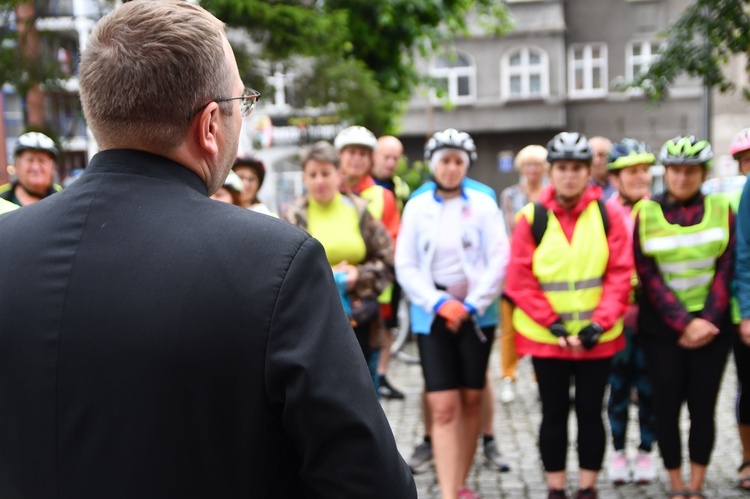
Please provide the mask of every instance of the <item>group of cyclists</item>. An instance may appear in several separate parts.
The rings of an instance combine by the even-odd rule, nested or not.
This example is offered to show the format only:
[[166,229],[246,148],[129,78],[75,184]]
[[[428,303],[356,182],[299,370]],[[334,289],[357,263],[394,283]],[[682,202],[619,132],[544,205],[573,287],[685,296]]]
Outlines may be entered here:
[[[411,194],[392,169],[404,150],[395,137],[378,138],[363,126],[343,129],[332,143],[319,142],[302,149],[301,164],[306,193],[281,217],[309,232],[323,244],[342,300],[380,396],[404,398],[386,377],[390,337],[401,292],[410,300],[410,330],[416,335],[424,381],[425,438],[411,462],[413,471],[432,458],[443,499],[471,499],[479,496],[466,484],[481,433],[485,456],[498,471],[509,470],[492,436],[492,394],[487,368],[497,329],[501,337],[501,401],[515,399],[516,364],[521,356],[530,356],[542,406],[539,447],[551,499],[567,498],[568,415],[572,404],[576,412],[579,467],[576,499],[595,499],[607,441],[601,409],[607,386],[611,387],[607,407],[614,449],[607,476],[614,483],[653,481],[657,475],[652,450],[657,442],[669,480],[669,498],[700,499],[715,437],[714,414],[719,387],[730,350],[734,350],[738,376],[737,422],[743,452],[737,486],[750,491],[750,393],[750,297],[750,202],[740,203],[740,192],[702,194],[713,156],[710,143],[690,135],[671,138],[654,154],[646,143],[628,137],[617,143],[573,132],[557,133],[546,146],[530,145],[518,152],[515,161],[521,182],[502,191],[499,204],[493,189],[467,177],[478,156],[470,134],[449,128],[430,136],[423,153],[432,178]],[[19,180],[0,188],[0,212],[38,200],[60,190],[50,181],[33,183],[58,156],[52,140],[33,132],[20,137],[15,152]],[[256,196],[266,172],[260,160],[239,159],[216,199],[274,216]],[[641,443],[632,463],[625,447],[628,407],[636,389]],[[690,414],[688,482],[683,480],[679,416],[684,401]],[[737,134],[730,149],[744,175],[750,172],[750,130]],[[657,163],[664,166],[665,191],[652,196],[650,167]],[[384,172],[374,178],[376,157]],[[604,165],[606,178],[597,170]]]

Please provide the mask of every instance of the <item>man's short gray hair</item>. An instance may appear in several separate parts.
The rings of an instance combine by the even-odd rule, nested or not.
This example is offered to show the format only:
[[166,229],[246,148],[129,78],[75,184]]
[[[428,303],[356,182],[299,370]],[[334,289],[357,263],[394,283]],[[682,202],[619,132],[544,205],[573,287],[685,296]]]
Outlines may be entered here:
[[[81,58],[79,78],[80,93],[85,119],[102,148],[141,146],[149,150],[168,151],[178,146],[186,136],[193,113],[201,106],[219,97],[229,97],[231,83],[224,50],[225,25],[201,7],[181,0],[136,0],[124,4],[98,22],[91,34]],[[231,114],[231,106],[224,106],[223,110]]]

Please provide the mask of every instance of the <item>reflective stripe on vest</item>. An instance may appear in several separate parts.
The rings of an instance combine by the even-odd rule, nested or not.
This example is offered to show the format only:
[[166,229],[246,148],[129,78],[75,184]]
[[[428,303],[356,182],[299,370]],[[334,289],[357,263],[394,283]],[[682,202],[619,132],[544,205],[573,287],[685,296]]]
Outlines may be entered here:
[[729,239],[728,214],[730,208],[727,197],[723,195],[711,194],[704,197],[704,217],[698,224],[685,227],[670,223],[665,219],[660,205],[653,201],[643,201],[640,210],[639,234],[643,254],[654,259],[666,284],[675,294],[687,311],[695,312],[703,309],[714,276],[717,258],[726,250]]
[[[600,210],[596,202],[592,201],[581,214],[576,224],[571,241],[567,239],[559,221],[552,212],[548,212],[548,225],[544,235],[534,253],[532,261],[532,270],[552,308],[561,318],[570,334],[575,335],[590,323],[603,291],[603,278],[609,258],[609,248]],[[518,306],[513,312],[513,324],[518,333],[535,342],[557,344],[557,338],[545,327],[537,323]],[[601,336],[600,343],[612,341],[622,333],[622,321],[620,320]],[[533,225],[534,206],[530,204],[521,210],[521,214]]]

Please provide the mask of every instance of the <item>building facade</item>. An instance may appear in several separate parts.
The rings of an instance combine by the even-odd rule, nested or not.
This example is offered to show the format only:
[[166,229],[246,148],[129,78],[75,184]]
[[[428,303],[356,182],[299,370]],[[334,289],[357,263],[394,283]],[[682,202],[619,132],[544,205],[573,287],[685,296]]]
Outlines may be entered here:
[[650,105],[639,91],[619,89],[618,85],[646,68],[660,48],[659,33],[689,4],[686,0],[508,0],[515,28],[503,37],[485,36],[480,29],[472,29],[472,36],[455,41],[455,55],[420,61],[420,70],[435,79],[432,88],[423,88],[413,96],[403,122],[402,136],[410,160],[421,159],[423,142],[434,131],[449,127],[469,132],[477,142],[479,159],[470,175],[499,191],[519,180],[512,166],[513,157],[523,147],[530,144],[545,145],[554,134],[564,130],[581,132],[589,136],[602,135],[616,141],[628,136],[645,140],[655,149],[674,135],[688,133],[701,134],[704,125],[703,102],[704,91],[699,81],[682,77],[670,91],[666,100],[658,106]]

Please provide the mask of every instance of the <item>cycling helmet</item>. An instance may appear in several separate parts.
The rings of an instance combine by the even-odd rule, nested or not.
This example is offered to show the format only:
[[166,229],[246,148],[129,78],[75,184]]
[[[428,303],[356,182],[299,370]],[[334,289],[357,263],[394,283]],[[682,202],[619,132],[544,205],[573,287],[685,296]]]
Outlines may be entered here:
[[550,163],[560,160],[573,160],[582,161],[590,165],[593,157],[593,154],[585,135],[574,132],[561,132],[548,142],[547,147],[547,161]]
[[259,190],[263,183],[265,175],[265,166],[261,161],[254,157],[249,156],[247,157],[238,157],[235,162],[233,166],[233,170],[234,170],[240,167],[247,167],[252,169],[255,173],[258,178],[259,184]]
[[244,192],[244,186],[242,180],[235,172],[230,170],[228,176],[224,182],[223,187],[236,193],[240,194]]
[[738,159],[739,152],[740,153],[750,149],[750,127],[749,129],[745,129],[736,134],[733,139],[730,148],[730,154],[732,154],[735,159]]
[[58,150],[53,140],[44,134],[37,132],[29,132],[20,136],[17,141],[14,151],[14,157],[16,157],[22,152],[28,150],[44,151],[50,154],[55,162],[58,158]]
[[655,156],[651,151],[648,145],[644,142],[627,138],[614,145],[610,154],[607,165],[608,170],[613,171],[640,164],[653,165],[655,161]]
[[340,151],[349,146],[361,146],[374,151],[377,143],[377,140],[374,134],[366,128],[361,126],[350,126],[340,131],[335,138],[334,143],[335,148]]
[[713,154],[710,143],[706,140],[700,140],[691,134],[684,136],[677,136],[667,141],[662,148],[659,157],[660,162],[665,166],[683,164],[701,164],[707,168],[710,167],[711,161]]
[[477,160],[477,152],[475,143],[469,134],[465,132],[460,132],[452,128],[444,130],[434,133],[432,137],[427,142],[424,149],[424,156],[425,162],[429,163],[434,153],[439,150],[449,148],[461,150],[467,153],[469,160],[469,167]]

